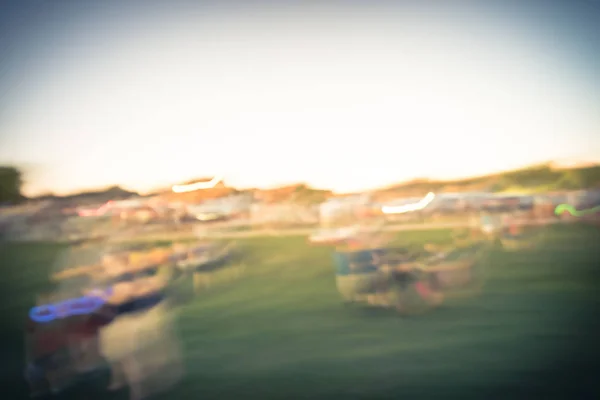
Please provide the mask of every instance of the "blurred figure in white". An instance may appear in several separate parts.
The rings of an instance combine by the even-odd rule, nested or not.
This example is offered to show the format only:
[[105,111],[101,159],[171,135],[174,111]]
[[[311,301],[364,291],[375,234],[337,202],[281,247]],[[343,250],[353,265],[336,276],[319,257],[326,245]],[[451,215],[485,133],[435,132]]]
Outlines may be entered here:
[[168,305],[160,304],[149,311],[123,316],[102,331],[102,346],[107,357],[115,367],[110,389],[115,391],[125,385],[129,386],[131,400],[139,400],[164,391],[170,388],[180,380],[183,375],[183,365],[178,342],[172,327],[172,322],[168,312]]

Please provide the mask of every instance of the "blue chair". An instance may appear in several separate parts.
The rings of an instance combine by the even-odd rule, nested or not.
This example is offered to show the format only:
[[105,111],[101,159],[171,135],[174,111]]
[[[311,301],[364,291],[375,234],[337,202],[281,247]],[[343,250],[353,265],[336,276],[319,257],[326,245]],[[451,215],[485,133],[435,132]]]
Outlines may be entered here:
[[344,252],[334,252],[334,259],[336,267],[336,274],[342,276],[368,274],[370,274],[378,271],[378,265],[375,264],[374,253],[382,249],[370,249],[368,250],[364,250]]
[[379,272],[379,267],[375,261],[373,255],[373,249],[368,250],[350,251],[338,251],[334,253],[334,258],[336,277],[336,283],[339,291],[342,296],[347,302],[360,301],[365,300],[367,295],[372,294],[376,291],[377,283],[380,277]]

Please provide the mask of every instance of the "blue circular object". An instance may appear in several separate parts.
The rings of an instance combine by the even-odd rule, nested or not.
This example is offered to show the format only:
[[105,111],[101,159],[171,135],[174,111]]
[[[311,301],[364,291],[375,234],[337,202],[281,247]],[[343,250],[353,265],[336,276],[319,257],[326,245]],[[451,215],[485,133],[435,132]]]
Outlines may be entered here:
[[[41,323],[51,322],[57,318],[57,311],[55,306],[51,305],[43,305],[41,306],[34,307],[29,311],[29,316],[33,321]],[[42,313],[43,311],[47,311],[47,313]]]
[[[29,317],[34,321],[40,323],[50,322],[56,319],[68,317],[74,315],[83,315],[90,314],[94,312],[104,305],[106,301],[104,297],[100,295],[94,295],[90,296],[83,296],[79,298],[69,299],[59,303],[39,306],[32,308],[29,313]],[[91,304],[84,304],[88,302]]]

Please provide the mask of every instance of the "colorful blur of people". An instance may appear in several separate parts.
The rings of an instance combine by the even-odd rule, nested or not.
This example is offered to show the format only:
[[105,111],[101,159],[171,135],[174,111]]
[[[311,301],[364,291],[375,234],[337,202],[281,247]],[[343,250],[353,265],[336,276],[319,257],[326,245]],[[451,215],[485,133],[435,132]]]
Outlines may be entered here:
[[523,228],[517,215],[511,213],[507,213],[503,215],[502,223],[504,234],[509,236],[514,237],[520,236],[523,232]]
[[[30,387],[30,393],[33,398],[45,395],[49,392],[57,393],[67,386],[69,379],[72,375],[72,367],[70,360],[67,335],[65,333],[65,320],[56,319],[46,322],[38,322],[28,317],[25,326],[26,369],[25,374]],[[49,302],[50,296],[42,296],[38,301],[39,307]],[[51,310],[47,310],[48,315]]]
[[[89,314],[65,315],[59,311],[52,320],[40,322],[28,317],[26,324],[26,377],[30,387],[31,397],[37,397],[52,394],[58,394],[70,388],[79,382],[84,381],[100,371],[106,373],[107,385],[110,378],[110,369],[103,358],[99,338],[100,329],[113,321],[116,315],[113,309],[107,305],[103,305]],[[48,296],[44,296],[45,304],[50,304]],[[86,302],[85,297],[80,300]],[[48,314],[52,311],[48,308]]]

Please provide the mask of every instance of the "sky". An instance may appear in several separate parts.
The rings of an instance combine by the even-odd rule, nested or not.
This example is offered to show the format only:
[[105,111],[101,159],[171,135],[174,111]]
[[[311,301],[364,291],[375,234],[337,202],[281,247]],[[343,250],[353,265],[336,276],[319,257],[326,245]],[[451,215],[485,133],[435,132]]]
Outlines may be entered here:
[[222,175],[227,183],[238,187],[268,187],[299,182],[340,191],[364,190],[421,177],[449,179],[484,174],[557,159],[600,160],[600,2],[581,0],[555,1],[287,1],[89,1],[18,0],[5,2],[0,7],[0,164],[18,165],[25,173],[27,195],[52,192],[58,194],[116,185],[143,192],[199,177]]

